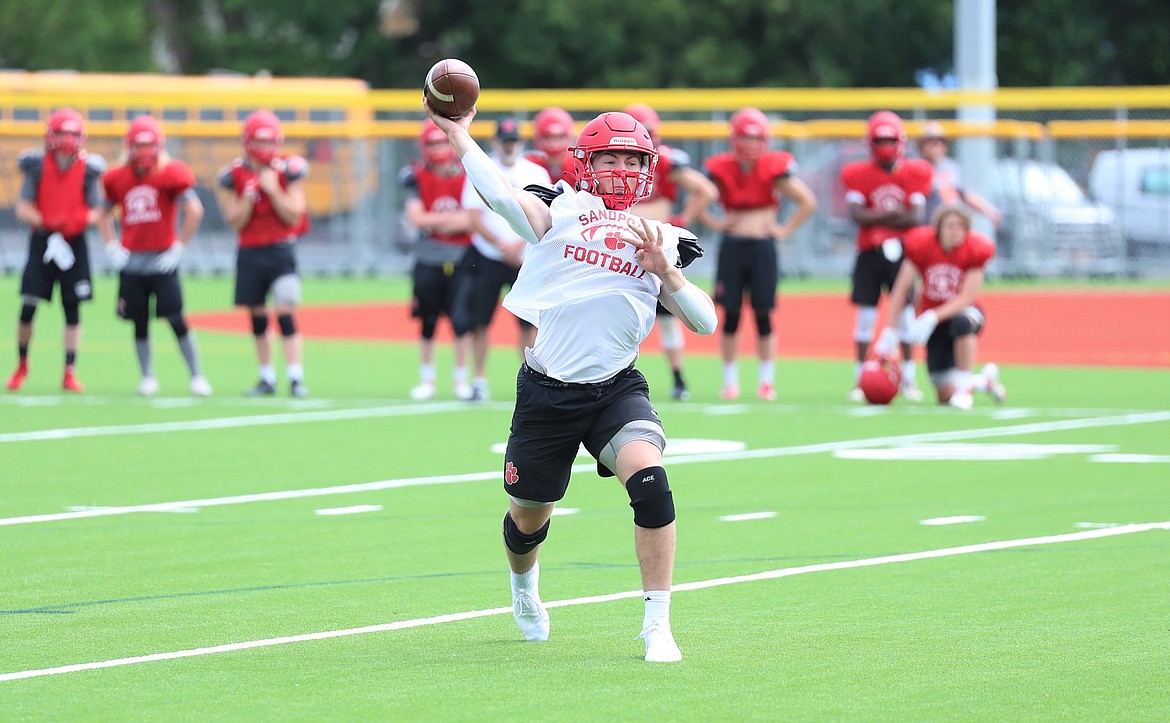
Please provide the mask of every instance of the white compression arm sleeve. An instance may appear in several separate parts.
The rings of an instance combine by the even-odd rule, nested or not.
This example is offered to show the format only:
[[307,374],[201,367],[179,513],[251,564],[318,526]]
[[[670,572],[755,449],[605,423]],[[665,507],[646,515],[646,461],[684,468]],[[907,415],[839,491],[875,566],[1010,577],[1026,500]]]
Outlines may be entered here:
[[529,243],[536,243],[538,239],[522,207],[513,194],[512,190],[506,179],[483,150],[477,146],[466,153],[461,160],[467,175],[476,189],[492,210],[502,216],[517,235]]
[[718,317],[713,304],[709,296],[688,280],[678,291],[671,293],[671,297],[684,315],[684,323],[695,332],[704,335],[710,335],[716,330],[718,323]]

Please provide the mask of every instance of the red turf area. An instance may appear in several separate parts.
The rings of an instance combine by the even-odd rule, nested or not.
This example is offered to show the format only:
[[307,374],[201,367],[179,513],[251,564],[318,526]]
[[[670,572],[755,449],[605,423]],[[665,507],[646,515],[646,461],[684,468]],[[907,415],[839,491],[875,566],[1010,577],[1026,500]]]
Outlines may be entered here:
[[[1170,367],[1170,293],[1143,291],[1041,291],[985,293],[980,300],[988,319],[980,344],[980,358],[1004,363],[1160,367]],[[777,318],[778,352],[781,357],[850,358],[854,311],[844,294],[782,295]],[[298,312],[298,322],[306,337],[315,338],[409,341],[417,339],[417,323],[410,318],[406,303],[307,307]],[[243,311],[191,315],[195,327],[249,334],[249,322]],[[511,345],[516,343],[516,325],[507,312],[501,309],[492,325],[491,337],[494,344]],[[687,353],[718,353],[717,337],[688,336]],[[740,338],[745,353],[754,353],[754,322],[747,321]],[[647,342],[648,351],[659,350],[655,333]],[[442,324],[439,339],[450,339],[449,326]]]

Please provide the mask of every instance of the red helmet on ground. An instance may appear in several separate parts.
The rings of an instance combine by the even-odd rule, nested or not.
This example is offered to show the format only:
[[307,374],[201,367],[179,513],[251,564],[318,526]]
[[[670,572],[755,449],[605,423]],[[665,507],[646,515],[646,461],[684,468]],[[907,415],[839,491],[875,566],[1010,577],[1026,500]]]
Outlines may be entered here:
[[72,108],[60,108],[52,113],[47,121],[44,139],[46,151],[70,155],[77,155],[84,146],[86,136],[84,119],[78,111]]
[[436,124],[428,118],[423,124],[419,137],[420,151],[425,161],[430,165],[445,165],[454,162],[458,156],[456,150],[451,144],[445,132]]
[[[867,122],[867,139],[873,160],[883,164],[891,164],[904,156],[907,138],[902,119],[895,113],[883,110],[876,112],[870,116]],[[895,142],[878,143],[878,141],[891,141]]]
[[129,127],[126,137],[126,144],[130,163],[136,169],[147,170],[157,165],[165,140],[162,130],[158,122],[153,116],[148,114],[135,117]]
[[245,151],[249,157],[261,164],[269,164],[275,159],[280,150],[280,146],[284,139],[280,122],[275,114],[267,110],[256,110],[245,119],[243,130],[243,143]]
[[769,121],[765,114],[757,108],[751,107],[745,107],[735,112],[730,119],[730,140],[733,152],[738,161],[753,162],[759,159],[766,147],[769,134]]
[[555,156],[566,151],[570,145],[574,122],[569,113],[560,107],[547,107],[537,113],[533,119],[534,131],[533,144],[540,150],[550,156]]
[[900,388],[901,380],[900,365],[896,359],[888,356],[878,356],[865,361],[862,366],[858,384],[870,404],[881,405],[889,404],[897,395]]
[[649,133],[656,145],[659,142],[658,131],[660,120],[659,116],[655,110],[647,104],[641,103],[635,103],[628,106],[624,112],[630,115],[643,125]]
[[[646,128],[629,114],[620,112],[606,112],[591,121],[582,129],[575,146],[569,149],[573,157],[575,173],[575,187],[601,197],[608,209],[624,210],[651,194],[653,174],[658,158],[656,147]],[[593,167],[594,155],[607,151],[618,152],[635,152],[643,155],[640,170],[611,169],[597,170]],[[611,191],[603,192],[600,182],[604,179],[612,179]]]

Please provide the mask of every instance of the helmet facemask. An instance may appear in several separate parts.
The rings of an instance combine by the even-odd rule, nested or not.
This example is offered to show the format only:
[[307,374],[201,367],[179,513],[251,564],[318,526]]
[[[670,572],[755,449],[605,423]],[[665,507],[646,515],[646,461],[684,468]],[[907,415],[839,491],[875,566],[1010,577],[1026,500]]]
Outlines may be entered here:
[[[585,126],[580,135],[576,146],[570,149],[574,162],[576,182],[575,187],[601,198],[608,209],[624,211],[638,201],[651,195],[653,184],[653,174],[659,157],[649,133],[642,124],[626,113],[604,113]],[[596,168],[597,157],[604,153],[637,154],[639,158],[638,168]]]

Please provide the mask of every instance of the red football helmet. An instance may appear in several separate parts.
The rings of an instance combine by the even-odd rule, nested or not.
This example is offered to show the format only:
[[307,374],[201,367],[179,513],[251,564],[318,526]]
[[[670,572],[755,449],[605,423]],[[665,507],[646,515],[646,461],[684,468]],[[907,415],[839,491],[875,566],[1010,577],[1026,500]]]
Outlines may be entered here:
[[165,140],[160,126],[155,118],[148,114],[135,117],[129,127],[126,137],[126,143],[130,162],[133,167],[140,170],[149,170],[157,165]]
[[[902,119],[895,113],[883,110],[876,112],[869,117],[867,124],[867,139],[873,160],[878,163],[885,165],[892,164],[904,156],[907,138]],[[895,143],[875,143],[880,140],[893,140]]]
[[646,128],[655,144],[659,143],[658,131],[660,119],[656,111],[651,107],[643,103],[635,103],[630,105],[625,109],[625,113],[629,114]]
[[429,118],[423,124],[419,138],[420,152],[428,165],[437,166],[446,165],[455,161],[457,157],[456,149],[451,145],[445,132]]
[[896,358],[888,356],[877,356],[864,362],[862,366],[858,384],[870,404],[881,405],[889,404],[897,396],[901,383],[901,376],[900,365]]
[[533,119],[534,131],[533,143],[536,147],[550,157],[554,157],[566,151],[570,145],[574,122],[569,113],[560,107],[547,107],[537,113]]
[[284,140],[280,122],[274,113],[266,110],[256,110],[245,119],[243,130],[243,143],[245,151],[250,158],[263,165],[270,164],[279,153],[281,144]]
[[[641,199],[651,195],[653,176],[658,157],[657,150],[646,128],[629,114],[620,112],[608,112],[600,115],[583,128],[574,147],[569,149],[573,157],[575,173],[575,187],[601,197],[608,209],[625,210]],[[618,169],[594,170],[593,155],[607,151],[636,152],[642,154],[641,168],[637,171]],[[612,179],[612,186],[608,192],[602,191],[601,179]]]
[[52,113],[47,121],[44,139],[46,151],[72,156],[78,154],[84,146],[86,137],[84,120],[80,113],[72,108],[60,108]]
[[737,160],[747,163],[753,163],[759,159],[766,147],[769,134],[769,122],[765,114],[757,108],[751,107],[745,107],[735,112],[730,119],[730,140],[733,152]]

